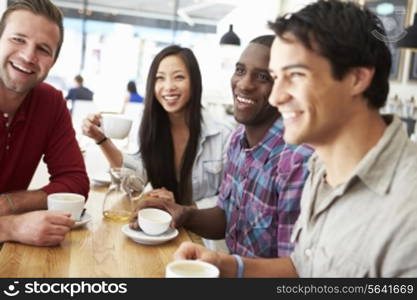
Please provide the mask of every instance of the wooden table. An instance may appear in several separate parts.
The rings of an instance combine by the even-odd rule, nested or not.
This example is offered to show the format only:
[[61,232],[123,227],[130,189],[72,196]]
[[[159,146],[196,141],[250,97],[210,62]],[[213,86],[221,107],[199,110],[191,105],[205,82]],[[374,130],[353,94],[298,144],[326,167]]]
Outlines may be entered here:
[[92,220],[84,227],[72,230],[61,244],[55,247],[35,247],[9,242],[4,244],[0,254],[0,277],[164,277],[166,263],[172,261],[174,252],[182,242],[193,240],[196,236],[190,236],[185,230],[181,229],[179,235],[174,239],[164,244],[153,246],[140,245],[132,241],[121,232],[122,223],[108,221],[102,218],[101,207],[104,196],[105,188],[92,188],[87,205],[87,212],[92,216]]

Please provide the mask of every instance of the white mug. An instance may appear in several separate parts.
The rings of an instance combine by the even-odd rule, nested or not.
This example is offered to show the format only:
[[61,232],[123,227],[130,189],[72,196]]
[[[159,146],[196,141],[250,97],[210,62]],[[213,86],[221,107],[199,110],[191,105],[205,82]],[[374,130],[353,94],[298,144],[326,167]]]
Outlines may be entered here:
[[103,114],[102,115],[102,126],[101,126],[103,130],[105,135],[109,138],[122,139],[128,136],[129,133],[132,125],[132,120],[123,115]]
[[167,212],[163,210],[154,208],[145,208],[138,211],[138,223],[140,227],[146,234],[151,235],[159,235],[163,233],[168,229],[170,224],[172,220],[172,216]]
[[85,201],[85,197],[81,195],[73,193],[56,193],[48,195],[47,200],[47,204],[48,210],[55,211],[61,211],[66,213],[71,214],[71,219],[76,221],[80,220],[82,211],[84,207]]

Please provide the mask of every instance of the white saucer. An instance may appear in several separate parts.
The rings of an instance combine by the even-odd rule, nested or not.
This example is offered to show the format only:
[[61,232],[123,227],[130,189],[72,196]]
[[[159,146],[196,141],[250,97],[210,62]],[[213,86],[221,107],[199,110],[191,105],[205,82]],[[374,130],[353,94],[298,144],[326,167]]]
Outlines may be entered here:
[[80,221],[76,221],[74,226],[71,228],[75,229],[73,228],[78,228],[86,224],[91,221],[92,216],[87,213],[85,213],[81,219]]
[[96,173],[91,176],[91,180],[92,180],[94,185],[98,186],[102,186],[110,184],[111,180],[111,178],[109,172],[100,172]]
[[160,235],[155,236],[151,236],[146,234],[142,231],[140,231],[134,230],[129,227],[129,224],[125,224],[121,229],[123,233],[134,241],[134,242],[145,245],[156,245],[161,244],[175,238],[178,234],[179,233],[177,229],[170,228],[164,233]]

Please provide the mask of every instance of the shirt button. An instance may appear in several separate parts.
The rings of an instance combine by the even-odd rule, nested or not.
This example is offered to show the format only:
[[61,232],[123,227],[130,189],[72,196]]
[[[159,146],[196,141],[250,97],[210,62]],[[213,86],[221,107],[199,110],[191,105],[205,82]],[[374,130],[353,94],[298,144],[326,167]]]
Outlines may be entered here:
[[304,252],[305,256],[308,258],[310,258],[312,254],[312,250],[310,249],[306,249]]
[[7,145],[6,148],[6,150],[9,150],[9,145]]

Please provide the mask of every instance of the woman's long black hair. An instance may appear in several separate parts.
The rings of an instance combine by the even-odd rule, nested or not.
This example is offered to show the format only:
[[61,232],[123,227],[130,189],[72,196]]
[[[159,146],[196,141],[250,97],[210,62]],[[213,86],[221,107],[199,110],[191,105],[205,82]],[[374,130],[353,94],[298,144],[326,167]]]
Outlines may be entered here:
[[[192,194],[191,181],[192,169],[198,146],[201,129],[202,116],[201,111],[202,80],[199,66],[196,58],[190,49],[181,47],[176,45],[172,45],[165,48],[158,53],[154,59],[149,70],[146,88],[145,105],[139,132],[139,149],[149,180],[154,188],[159,188],[164,187],[173,192],[177,203],[188,205],[192,203]],[[189,139],[182,159],[179,182],[176,178],[173,140],[170,128],[170,121],[167,113],[155,97],[155,89],[156,75],[160,62],[166,57],[171,55],[176,55],[184,61],[190,76],[190,100],[187,104],[186,109],[186,122],[190,132]]]

